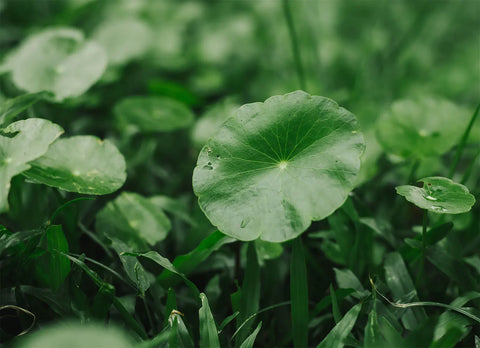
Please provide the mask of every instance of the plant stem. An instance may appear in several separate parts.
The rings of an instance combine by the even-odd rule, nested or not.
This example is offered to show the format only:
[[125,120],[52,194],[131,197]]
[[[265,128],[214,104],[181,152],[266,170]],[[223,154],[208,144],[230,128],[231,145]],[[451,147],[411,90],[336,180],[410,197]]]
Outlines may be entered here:
[[455,171],[457,165],[464,149],[466,142],[468,139],[471,130],[480,110],[480,104],[478,104],[474,113],[461,139],[456,151],[455,156],[450,168],[449,174],[449,178],[452,178]]
[[289,0],[283,0],[282,2],[284,15],[287,23],[291,45],[292,50],[294,57],[297,74],[299,81],[300,87],[302,90],[306,90],[306,84],[303,67],[302,65],[300,51],[296,35],[293,18],[290,7]]
[[423,275],[424,271],[425,260],[426,240],[426,236],[428,224],[428,211],[424,209],[423,213],[422,232],[422,254],[421,263],[418,272],[416,282],[416,288],[418,288],[418,285],[422,275]]

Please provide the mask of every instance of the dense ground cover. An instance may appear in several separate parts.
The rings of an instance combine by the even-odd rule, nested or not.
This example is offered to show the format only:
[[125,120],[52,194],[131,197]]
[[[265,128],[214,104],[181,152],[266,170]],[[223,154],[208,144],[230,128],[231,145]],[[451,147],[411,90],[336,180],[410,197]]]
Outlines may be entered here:
[[431,1],[309,1],[0,0],[0,342],[11,347],[102,347],[282,347],[480,347],[480,209],[474,198],[480,197],[480,40],[480,2],[471,0]]

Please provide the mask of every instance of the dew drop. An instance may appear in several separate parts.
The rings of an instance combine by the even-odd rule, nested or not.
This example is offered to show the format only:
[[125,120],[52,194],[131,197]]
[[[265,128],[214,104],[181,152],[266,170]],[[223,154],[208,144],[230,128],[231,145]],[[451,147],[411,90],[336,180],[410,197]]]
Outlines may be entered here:
[[429,195],[425,197],[427,200],[433,201],[437,201],[437,198],[433,197]]
[[430,208],[434,211],[443,212],[447,211],[448,210],[444,208],[439,206],[431,206]]

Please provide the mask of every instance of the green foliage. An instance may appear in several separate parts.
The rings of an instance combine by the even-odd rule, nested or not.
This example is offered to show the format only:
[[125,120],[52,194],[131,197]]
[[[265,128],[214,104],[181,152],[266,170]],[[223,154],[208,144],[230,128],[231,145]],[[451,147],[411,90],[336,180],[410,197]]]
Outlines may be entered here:
[[193,176],[193,186],[202,209],[213,224],[226,234],[241,240],[261,239],[273,242],[281,242],[295,237],[307,229],[312,220],[322,220],[345,202],[348,193],[353,187],[360,163],[359,158],[365,147],[354,116],[327,98],[311,96],[300,91],[281,96],[272,97],[263,103],[249,104],[240,108],[234,117],[229,118],[201,151]]
[[0,0],[0,345],[7,347],[241,347],[480,347],[480,233],[480,148],[478,42],[478,3],[470,0],[434,1],[338,1],[55,0]]

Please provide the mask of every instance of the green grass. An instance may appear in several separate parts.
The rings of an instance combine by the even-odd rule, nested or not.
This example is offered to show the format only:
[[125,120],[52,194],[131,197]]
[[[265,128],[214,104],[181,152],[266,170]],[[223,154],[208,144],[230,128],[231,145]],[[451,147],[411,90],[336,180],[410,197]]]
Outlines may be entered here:
[[0,301],[0,345],[7,347],[65,347],[76,341],[79,347],[359,347],[480,347],[480,148],[478,43],[480,3],[468,0],[422,1],[200,1],[0,0]]

